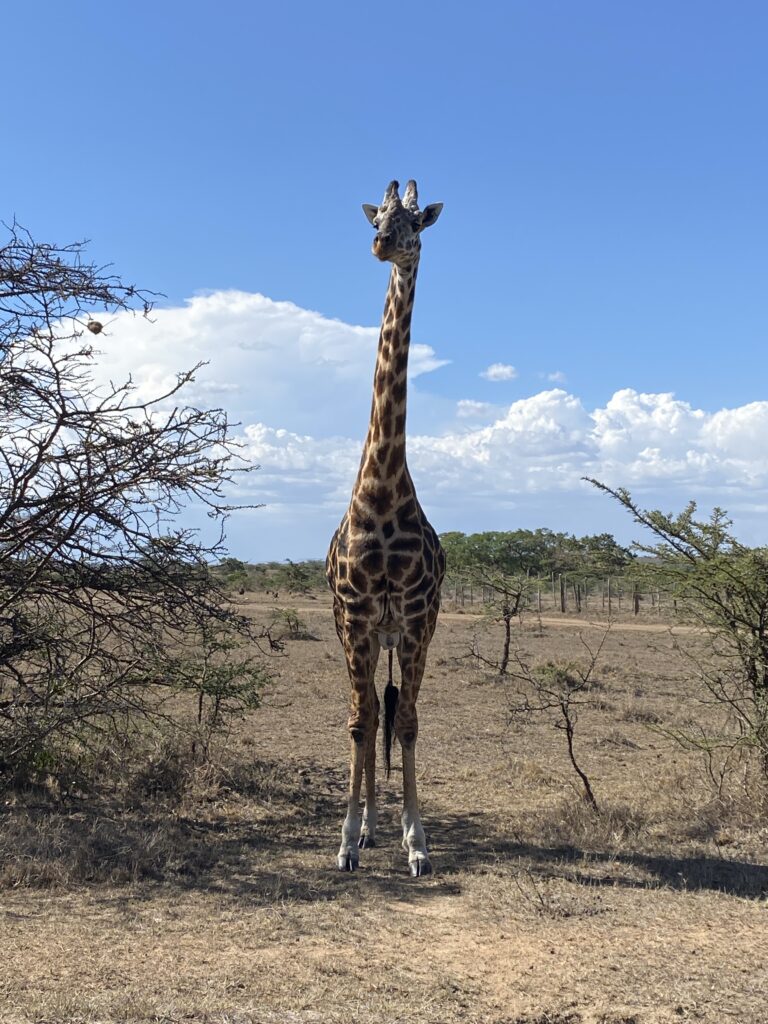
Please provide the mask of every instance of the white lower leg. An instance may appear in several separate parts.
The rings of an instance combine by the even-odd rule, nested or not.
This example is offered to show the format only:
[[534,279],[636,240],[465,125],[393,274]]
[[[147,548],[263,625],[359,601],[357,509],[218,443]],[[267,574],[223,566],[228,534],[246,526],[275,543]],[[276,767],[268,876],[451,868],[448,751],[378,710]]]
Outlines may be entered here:
[[403,848],[408,851],[409,866],[412,875],[418,876],[432,872],[427,850],[426,839],[419,814],[416,785],[415,758],[415,743],[403,749],[404,805],[402,815],[403,839]]
[[350,779],[350,785],[347,812],[342,828],[342,837],[341,844],[337,858],[337,863],[340,870],[355,870],[358,864],[359,855],[358,850],[361,829],[360,812],[360,793],[362,781],[363,765],[363,744],[352,741],[352,749]]
[[377,820],[377,811],[375,803],[370,803],[366,800],[363,816],[361,835],[361,845],[370,846],[374,845],[376,832]]
[[341,844],[339,852],[339,866],[342,867],[341,860],[349,855],[356,861],[358,857],[358,845],[360,837],[361,827],[359,808],[357,802],[349,799],[347,814],[343,823]]
[[376,790],[375,781],[376,741],[376,728],[369,740],[365,763],[365,772],[366,794],[361,834],[359,845],[363,848],[374,846],[377,822]]

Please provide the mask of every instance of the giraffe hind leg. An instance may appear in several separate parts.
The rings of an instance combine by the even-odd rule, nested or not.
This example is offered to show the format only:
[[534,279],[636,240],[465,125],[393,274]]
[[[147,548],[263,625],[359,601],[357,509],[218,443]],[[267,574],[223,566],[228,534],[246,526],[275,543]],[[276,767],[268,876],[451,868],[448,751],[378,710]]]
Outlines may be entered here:
[[359,796],[362,782],[364,755],[364,746],[362,742],[358,742],[353,739],[351,746],[351,758],[349,791],[347,811],[342,827],[342,836],[340,848],[337,857],[337,868],[342,871],[355,871],[359,863],[358,847],[360,839],[361,829],[359,806]]
[[401,820],[403,833],[402,845],[408,855],[409,871],[412,877],[422,877],[432,873],[432,866],[427,849],[425,832],[421,821],[416,790],[415,743],[403,747],[402,756],[403,760],[404,800]]
[[[378,638],[357,633],[352,637],[347,633],[344,638],[345,652],[351,685],[351,706],[348,726],[351,738],[350,776],[346,817],[342,826],[341,846],[337,855],[337,867],[343,871],[355,871],[359,863],[359,850],[363,834],[360,811],[360,799],[364,769],[367,761],[371,764],[370,780],[367,784],[367,795],[370,801],[367,811],[368,836],[372,823],[375,832],[375,794],[373,774],[375,767],[375,742],[378,723],[378,701],[375,693],[374,676],[379,653]],[[369,759],[371,745],[374,751],[372,764]]]
[[395,733],[395,720],[399,691],[393,680],[393,652],[390,648],[388,655],[388,681],[384,691],[384,708],[385,706],[383,737],[383,752],[387,779],[391,776],[391,753],[392,743]]
[[358,844],[360,849],[373,848],[376,844],[377,811],[376,800],[375,769],[376,763],[376,738],[379,720],[379,700],[374,690],[373,699],[374,697],[375,716],[372,729],[367,738],[364,769],[365,777],[366,793],[361,832]]
[[417,792],[415,750],[418,727],[416,703],[423,674],[427,648],[426,644],[413,653],[399,652],[401,672],[401,688],[395,718],[395,730],[402,749],[403,783],[403,809],[402,813],[403,847],[408,853],[409,871],[412,877],[421,877],[432,873],[432,867],[427,848],[425,834],[420,817]]

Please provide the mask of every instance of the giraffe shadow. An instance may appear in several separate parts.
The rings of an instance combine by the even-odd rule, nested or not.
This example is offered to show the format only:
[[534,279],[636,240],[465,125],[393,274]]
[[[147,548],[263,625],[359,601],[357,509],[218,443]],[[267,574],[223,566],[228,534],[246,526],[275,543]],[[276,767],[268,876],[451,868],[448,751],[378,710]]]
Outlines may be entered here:
[[150,898],[157,888],[214,893],[263,906],[287,901],[318,902],[349,898],[350,894],[378,892],[390,897],[429,899],[439,892],[459,892],[459,883],[444,879],[427,887],[410,878],[393,819],[382,827],[382,841],[376,849],[362,851],[359,871],[339,873],[336,864],[346,785],[344,772],[304,761],[298,773],[295,766],[253,765],[241,777],[229,772],[230,798],[237,797],[236,812],[225,804],[220,811],[193,805],[183,810],[172,803],[149,800],[135,808],[98,794],[64,803],[45,802],[40,793],[0,809],[0,887],[22,885],[33,888],[131,887],[131,898]]
[[435,873],[425,879],[411,879],[400,843],[398,797],[394,789],[382,794],[376,849],[362,851],[358,872],[339,872],[335,866],[344,801],[344,772],[304,762],[302,771],[314,773],[309,785],[285,777],[269,791],[248,788],[248,782],[236,781],[243,804],[241,811],[169,813],[167,808],[150,804],[131,812],[94,801],[63,808],[41,806],[0,812],[0,877],[6,884],[39,886],[128,885],[150,894],[157,885],[188,891],[203,891],[263,905],[287,901],[318,902],[379,895],[390,900],[426,901],[463,892],[471,876],[526,870],[543,879],[563,879],[586,887],[607,886],[633,889],[709,890],[749,899],[763,899],[768,893],[768,866],[716,855],[634,850],[587,849],[568,844],[550,845],[500,832],[491,815],[476,811],[463,814],[434,808],[424,817]]
[[503,870],[510,865],[520,866],[543,878],[568,880],[587,886],[604,886],[637,889],[662,888],[681,891],[709,890],[748,899],[764,899],[768,893],[768,865],[703,853],[685,854],[583,848],[569,844],[556,845],[536,844],[519,837],[500,834],[488,816],[471,812],[465,815],[445,814],[430,817],[429,833],[438,870],[449,878],[467,873]]

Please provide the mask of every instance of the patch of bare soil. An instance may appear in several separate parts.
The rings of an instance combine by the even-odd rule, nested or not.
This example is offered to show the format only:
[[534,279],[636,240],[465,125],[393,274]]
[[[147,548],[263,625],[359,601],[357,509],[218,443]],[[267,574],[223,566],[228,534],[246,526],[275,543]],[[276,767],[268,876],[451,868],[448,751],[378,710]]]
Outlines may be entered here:
[[[468,655],[473,641],[491,659],[502,641],[497,627],[467,615],[445,615],[438,628],[421,693],[418,759],[422,812],[436,871],[429,879],[410,879],[399,843],[399,779],[382,780],[378,846],[362,852],[360,871],[348,876],[334,869],[344,808],[347,762],[345,669],[324,596],[301,613],[317,642],[291,641],[265,705],[222,743],[215,767],[135,789],[132,801],[74,800],[56,806],[30,795],[9,800],[0,818],[0,1019],[4,1022],[208,1022],[212,1024],[389,1024],[414,1020],[429,1024],[659,1024],[688,1021],[768,1024],[768,817],[752,779],[730,775],[718,796],[699,754],[680,750],[664,730],[705,720],[713,711],[698,704],[667,632],[614,626],[606,641],[588,707],[581,710],[574,743],[602,809],[598,816],[579,797],[561,733],[548,718],[509,722],[507,711],[514,686]],[[583,656],[579,633],[594,639],[601,626],[558,622],[528,623],[515,639],[520,650],[533,661]],[[267,618],[268,607],[250,601],[252,614]]]

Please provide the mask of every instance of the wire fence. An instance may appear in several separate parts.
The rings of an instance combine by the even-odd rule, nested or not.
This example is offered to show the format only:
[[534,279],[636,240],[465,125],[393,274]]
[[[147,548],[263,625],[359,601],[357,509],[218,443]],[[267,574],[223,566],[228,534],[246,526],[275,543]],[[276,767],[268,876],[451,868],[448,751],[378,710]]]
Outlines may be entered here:
[[[583,615],[609,617],[652,617],[658,619],[675,618],[682,611],[676,598],[660,588],[644,589],[635,581],[620,577],[570,577],[566,574],[553,574],[549,577],[527,580],[521,603],[521,610],[546,615]],[[498,602],[498,596],[493,587],[449,578],[444,581],[441,596],[443,607],[458,610],[482,612],[483,607]]]

